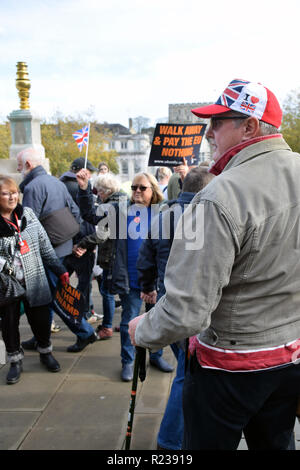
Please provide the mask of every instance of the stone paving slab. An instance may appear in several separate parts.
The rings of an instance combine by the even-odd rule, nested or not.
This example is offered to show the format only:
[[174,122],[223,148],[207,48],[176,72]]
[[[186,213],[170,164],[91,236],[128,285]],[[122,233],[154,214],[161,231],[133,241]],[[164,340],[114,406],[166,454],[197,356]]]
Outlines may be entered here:
[[147,413],[137,412],[134,417],[131,444],[130,448],[134,450],[139,450],[150,449],[155,450],[157,446],[157,435],[159,431],[160,424],[164,413],[157,413],[151,414]]
[[20,445],[30,431],[34,426],[40,416],[40,412],[13,412],[11,410],[6,412],[0,412],[0,420],[1,424],[0,429],[0,450],[16,450]]
[[59,359],[63,372],[52,373],[46,370],[40,363],[38,354],[24,357],[23,366],[23,372],[19,383],[12,385],[6,385],[6,375],[9,368],[8,364],[0,369],[0,411],[40,411],[44,410],[51,399],[65,380],[65,374],[69,373],[72,367],[79,358],[66,357],[64,356]]
[[117,449],[120,444],[121,435],[125,436],[126,428],[125,424],[128,412],[128,384],[122,384],[124,387],[117,387],[110,382],[82,381],[81,377],[77,380],[67,380],[53,398],[51,402],[30,433],[21,445],[19,450],[74,450]]

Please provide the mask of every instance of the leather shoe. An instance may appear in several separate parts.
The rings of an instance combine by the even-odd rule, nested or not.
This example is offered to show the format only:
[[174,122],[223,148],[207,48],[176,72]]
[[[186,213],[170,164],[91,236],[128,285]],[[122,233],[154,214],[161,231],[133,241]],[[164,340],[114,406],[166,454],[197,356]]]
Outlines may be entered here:
[[9,372],[8,372],[6,380],[7,384],[14,384],[18,382],[20,378],[21,373],[23,370],[22,364],[22,360],[18,360],[20,361],[10,363],[10,367]]
[[40,362],[51,372],[57,372],[61,370],[59,363],[56,360],[51,353],[47,353],[45,354],[40,354]]
[[82,351],[85,347],[94,342],[97,340],[97,337],[95,333],[94,333],[87,338],[83,339],[82,339],[78,337],[76,343],[68,347],[67,350],[69,352],[78,352]]
[[37,350],[37,342],[35,338],[36,337],[32,337],[32,338],[26,341],[23,341],[21,344],[23,348],[23,349],[28,350]]
[[169,363],[162,358],[160,357],[161,358],[154,359],[150,359],[150,364],[158,369],[163,372],[171,372],[175,369]]
[[122,365],[122,370],[121,375],[122,381],[127,382],[132,381],[133,377],[133,364],[128,364],[128,363]]

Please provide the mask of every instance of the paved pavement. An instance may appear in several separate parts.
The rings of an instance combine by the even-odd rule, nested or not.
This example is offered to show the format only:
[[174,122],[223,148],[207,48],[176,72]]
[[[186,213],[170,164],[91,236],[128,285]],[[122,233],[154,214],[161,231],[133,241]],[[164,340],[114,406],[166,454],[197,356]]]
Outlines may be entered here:
[[[55,356],[61,364],[62,370],[58,373],[50,373],[40,365],[38,352],[26,352],[23,363],[24,369],[20,382],[14,385],[7,385],[5,380],[9,365],[0,365],[0,450],[121,450],[124,446],[130,400],[131,384],[120,381],[120,342],[119,333],[115,332],[111,340],[97,342],[90,345],[82,352],[74,354],[66,352],[67,346],[74,343],[75,337],[56,315],[56,321],[62,328],[60,332],[52,335]],[[156,450],[156,438],[169,393],[174,373],[163,373],[150,366],[147,358],[147,378],[142,384],[139,380],[138,386],[131,444],[131,450]],[[22,339],[30,339],[31,333],[25,316],[22,316],[20,329]],[[96,284],[93,282],[93,298],[96,312],[101,312],[101,299]],[[164,357],[175,366],[175,360],[169,346],[164,353]],[[296,427],[297,450],[300,449],[300,427],[297,422]],[[118,326],[121,312],[117,309],[113,323]],[[243,438],[238,449],[248,449]]]
[[[55,320],[62,327],[61,331],[52,335],[54,355],[60,363],[62,370],[58,373],[50,373],[39,363],[39,353],[26,351],[23,363],[23,371],[20,382],[14,385],[6,385],[7,364],[0,366],[0,450],[79,450],[119,450],[123,447],[127,425],[130,400],[131,384],[122,382],[120,378],[121,367],[120,356],[120,335],[116,331],[111,340],[95,342],[79,353],[68,353],[65,348],[75,342],[75,337],[57,315]],[[155,450],[157,434],[166,404],[174,373],[163,373],[150,366],[147,357],[147,376],[145,381],[138,383],[131,449],[136,450],[142,449]],[[31,338],[31,331],[25,316],[22,316],[20,329],[22,340]],[[101,299],[95,281],[93,287],[93,298],[96,312],[102,312]],[[164,358],[175,365],[175,360],[169,346],[164,353]],[[117,308],[114,320],[115,325],[119,324],[121,310]]]

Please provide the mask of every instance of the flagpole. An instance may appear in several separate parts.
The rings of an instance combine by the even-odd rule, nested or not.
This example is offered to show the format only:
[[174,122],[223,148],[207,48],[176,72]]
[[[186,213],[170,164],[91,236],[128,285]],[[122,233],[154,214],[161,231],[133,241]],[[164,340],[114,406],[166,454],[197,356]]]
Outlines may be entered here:
[[86,147],[85,165],[84,167],[86,170],[87,164],[88,148],[89,144],[90,127],[90,122],[88,125],[88,139]]

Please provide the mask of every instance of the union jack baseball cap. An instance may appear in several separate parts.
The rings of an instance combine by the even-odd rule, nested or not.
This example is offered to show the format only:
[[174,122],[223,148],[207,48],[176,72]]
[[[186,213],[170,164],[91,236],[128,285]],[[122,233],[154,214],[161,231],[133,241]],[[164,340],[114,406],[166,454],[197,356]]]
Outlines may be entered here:
[[278,101],[274,94],[267,88],[261,84],[238,79],[234,79],[229,84],[218,99],[215,104],[197,108],[191,110],[196,116],[204,118],[210,118],[211,116],[231,111],[236,111],[247,115],[256,117],[260,120],[275,126],[276,128],[280,127],[282,119],[282,111]]

